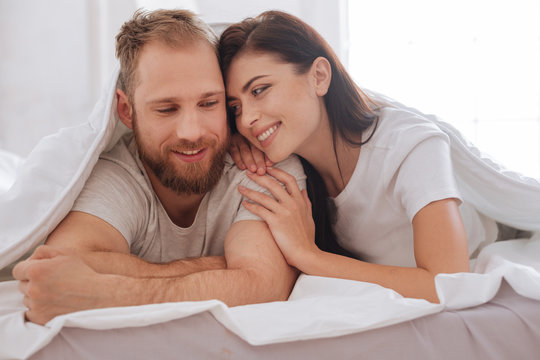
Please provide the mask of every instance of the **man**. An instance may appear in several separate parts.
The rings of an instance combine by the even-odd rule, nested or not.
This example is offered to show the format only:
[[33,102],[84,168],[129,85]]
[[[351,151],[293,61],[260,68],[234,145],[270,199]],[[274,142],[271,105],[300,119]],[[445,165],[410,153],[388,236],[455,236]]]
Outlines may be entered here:
[[[159,10],[151,13],[138,12],[122,28],[117,38],[117,55],[121,64],[120,87],[117,91],[117,108],[119,119],[134,132],[124,136],[110,152],[102,155],[70,213],[49,236],[45,245],[37,249],[29,260],[19,263],[13,271],[28,310],[25,315],[30,321],[43,324],[58,315],[84,309],[189,300],[220,299],[230,306],[287,299],[296,278],[296,272],[287,265],[266,224],[241,206],[242,197],[237,190],[239,184],[256,188],[226,155],[229,134],[226,119],[225,92],[216,52],[217,39],[208,27],[188,11]],[[299,174],[296,180],[305,181],[301,167],[294,158],[281,164],[289,173]]]

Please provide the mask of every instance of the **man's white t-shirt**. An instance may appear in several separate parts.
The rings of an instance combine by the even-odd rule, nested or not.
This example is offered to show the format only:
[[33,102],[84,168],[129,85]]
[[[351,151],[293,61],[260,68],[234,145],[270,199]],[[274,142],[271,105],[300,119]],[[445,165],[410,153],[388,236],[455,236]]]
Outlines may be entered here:
[[[262,220],[240,205],[244,199],[237,189],[239,185],[267,193],[269,192],[250,180],[243,171],[239,170],[228,155],[221,179],[211,191],[204,196],[192,225],[186,228],[179,227],[172,222],[152,188],[150,181],[140,160],[132,133],[122,137],[109,152],[102,154],[74,205],[72,210],[88,213],[100,218],[116,228],[124,237],[129,244],[131,253],[151,262],[160,263],[182,258],[207,256],[224,254],[224,241],[231,224],[243,220]],[[301,163],[296,157],[290,157],[276,165],[295,177],[301,189],[305,188],[305,177]]]
[[[453,174],[448,136],[429,120],[405,110],[389,107],[380,109],[379,121],[371,139],[361,149],[355,170],[345,189],[333,200],[337,210],[337,218],[335,229],[340,245],[368,262],[389,265],[415,267],[412,220],[416,213],[431,202],[449,198],[458,199],[468,238],[470,256],[482,244],[494,241],[497,235],[497,228],[495,222],[489,220],[461,199]],[[372,129],[367,129],[367,134],[371,134]]]

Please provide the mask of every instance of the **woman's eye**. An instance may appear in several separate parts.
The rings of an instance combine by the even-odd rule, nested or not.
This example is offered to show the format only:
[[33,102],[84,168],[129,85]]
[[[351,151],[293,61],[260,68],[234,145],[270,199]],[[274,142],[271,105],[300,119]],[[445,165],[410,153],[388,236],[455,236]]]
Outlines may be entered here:
[[229,105],[230,114],[231,113],[235,115],[235,116],[239,116],[241,112],[241,108],[240,105]]
[[252,92],[253,95],[256,96],[260,94],[266,90],[269,86],[267,85],[265,86],[263,86],[253,89]]

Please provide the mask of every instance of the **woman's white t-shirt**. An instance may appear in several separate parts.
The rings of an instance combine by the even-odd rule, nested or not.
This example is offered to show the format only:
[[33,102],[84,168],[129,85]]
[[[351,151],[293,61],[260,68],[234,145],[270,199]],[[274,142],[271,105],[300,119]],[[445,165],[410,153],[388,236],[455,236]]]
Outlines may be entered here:
[[[481,245],[495,240],[497,233],[495,222],[490,221],[461,199],[453,174],[448,136],[429,120],[405,110],[389,107],[380,110],[378,123],[372,137],[361,149],[355,170],[345,189],[333,200],[337,210],[336,235],[341,246],[355,254],[363,260],[374,263],[398,266],[415,266],[412,220],[418,211],[433,201],[456,197],[461,202],[460,209],[468,236],[470,256]],[[369,128],[366,133],[371,134]]]

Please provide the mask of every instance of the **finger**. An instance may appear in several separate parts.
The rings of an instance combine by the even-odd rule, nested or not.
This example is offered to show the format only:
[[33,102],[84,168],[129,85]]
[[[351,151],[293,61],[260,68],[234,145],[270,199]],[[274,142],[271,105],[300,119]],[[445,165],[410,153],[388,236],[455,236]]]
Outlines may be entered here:
[[15,266],[12,271],[12,275],[15,279],[20,281],[24,281],[28,280],[27,271],[33,262],[33,260],[24,260],[26,261],[22,261],[15,265]]
[[52,258],[61,254],[59,250],[58,249],[51,246],[46,245],[42,245],[38,247],[37,247],[34,252],[29,259],[34,260],[43,259],[47,259]]
[[267,167],[271,167],[275,164],[266,156],[266,154],[264,155],[265,161],[265,163]]
[[256,173],[259,175],[263,175],[266,173],[265,154],[257,148],[253,146],[252,147],[252,155],[257,167],[257,169]]
[[310,200],[306,189],[303,189],[301,192],[305,203],[307,207],[311,214],[312,206],[311,202]]
[[249,211],[258,216],[262,219],[267,223],[271,223],[273,219],[273,213],[264,207],[248,201],[244,200],[243,202],[242,200],[242,205]]
[[274,212],[278,212],[280,205],[275,199],[268,195],[239,185],[238,189],[241,194],[247,198],[261,205],[270,211]]
[[244,143],[239,144],[239,149],[242,160],[246,166],[247,169],[252,172],[256,172],[257,170],[257,165],[253,156],[252,150],[250,145],[244,142]]
[[240,170],[244,170],[246,169],[246,165],[244,163],[240,154],[240,152],[236,144],[231,144],[229,148],[229,152],[233,160],[236,165]]
[[285,185],[288,193],[294,196],[300,195],[300,189],[296,181],[296,178],[288,173],[278,168],[274,167],[267,168],[268,175],[269,174]]
[[291,196],[277,180],[271,177],[267,176],[261,176],[256,174],[252,174],[248,173],[248,177],[257,184],[267,189],[277,200],[281,202],[285,202],[291,198]]
[[25,314],[25,320],[41,325],[45,325],[48,321],[44,316],[40,316],[39,314],[34,311],[30,309],[31,310],[26,311]]

